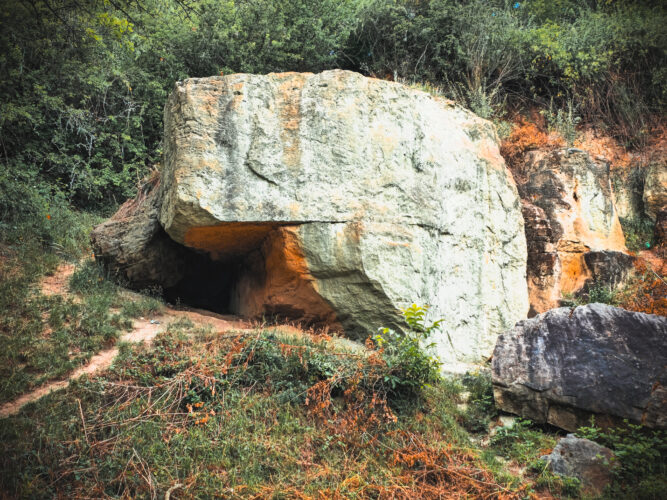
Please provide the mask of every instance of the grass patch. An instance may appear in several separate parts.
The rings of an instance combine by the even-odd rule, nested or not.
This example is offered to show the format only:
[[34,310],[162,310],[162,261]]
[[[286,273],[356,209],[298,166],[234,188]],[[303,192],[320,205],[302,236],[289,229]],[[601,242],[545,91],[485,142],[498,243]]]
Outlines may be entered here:
[[146,295],[142,295],[134,300],[124,301],[121,308],[121,314],[128,318],[136,318],[159,314],[164,310],[165,306],[163,301],[159,298]]
[[70,288],[80,293],[80,299],[58,295],[44,296],[34,286],[42,271],[49,268],[50,259],[45,259],[41,265],[35,263],[36,271],[25,265],[21,259],[11,264],[17,273],[15,281],[4,282],[0,285],[2,297],[2,316],[0,320],[0,401],[7,401],[49,380],[62,377],[87,361],[98,351],[113,344],[117,338],[122,322],[119,317],[111,317],[109,310],[117,295],[116,287],[106,279],[92,262],[86,262],[71,277]]

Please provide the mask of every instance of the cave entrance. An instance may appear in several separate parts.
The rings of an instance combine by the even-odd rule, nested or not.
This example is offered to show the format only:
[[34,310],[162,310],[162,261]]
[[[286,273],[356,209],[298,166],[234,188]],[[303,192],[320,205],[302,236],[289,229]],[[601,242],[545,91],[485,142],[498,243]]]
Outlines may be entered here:
[[219,225],[190,228],[186,233],[179,263],[179,280],[175,285],[165,288],[164,296],[167,301],[224,314],[231,314],[253,319],[286,320],[316,327],[327,327],[331,330],[341,330],[332,307],[318,294],[316,281],[310,273],[298,233],[298,226],[273,223],[224,223]]

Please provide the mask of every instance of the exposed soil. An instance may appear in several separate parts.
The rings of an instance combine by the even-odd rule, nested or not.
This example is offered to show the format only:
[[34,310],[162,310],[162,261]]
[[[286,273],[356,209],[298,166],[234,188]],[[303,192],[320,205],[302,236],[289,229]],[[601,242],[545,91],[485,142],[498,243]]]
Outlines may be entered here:
[[43,295],[51,296],[54,295],[63,295],[67,293],[69,281],[76,268],[76,265],[71,263],[60,264],[53,274],[44,278],[41,283],[41,291]]
[[[247,321],[235,316],[218,314],[203,310],[194,309],[178,310],[167,306],[161,313],[154,315],[149,318],[141,318],[134,320],[132,330],[125,333],[120,337],[120,341],[137,343],[144,342],[150,343],[168,324],[178,318],[186,317],[198,327],[208,327],[219,333],[251,329],[254,325]],[[110,367],[118,352],[118,348],[114,347],[102,351],[92,357],[88,363],[71,373],[67,378],[50,382],[36,389],[0,406],[0,418],[4,418],[18,413],[22,407],[29,403],[33,402],[50,393],[67,387],[71,380],[78,378],[84,374],[91,375]],[[74,264],[62,264],[56,270],[53,275],[45,277],[41,284],[42,293],[46,295],[67,295],[67,284],[75,268]],[[295,328],[291,326],[285,325],[279,328],[291,331]]]

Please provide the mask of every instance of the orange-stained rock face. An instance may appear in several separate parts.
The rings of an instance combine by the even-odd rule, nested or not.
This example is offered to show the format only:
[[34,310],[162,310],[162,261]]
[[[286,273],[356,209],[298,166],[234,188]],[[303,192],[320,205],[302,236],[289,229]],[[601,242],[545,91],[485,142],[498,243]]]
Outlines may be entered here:
[[331,330],[342,331],[333,310],[318,293],[315,279],[310,274],[297,232],[297,227],[280,227],[269,234],[258,251],[248,259],[248,272],[241,276],[232,299],[232,308],[243,316],[252,317],[275,315],[298,320],[307,324],[326,326]]
[[525,222],[528,250],[527,276],[532,314],[541,313],[559,306],[564,295],[578,293],[588,282],[602,276],[595,276],[587,266],[585,256],[591,252],[611,252],[610,260],[624,260],[622,256],[627,252],[623,232],[615,208],[608,167],[604,162],[594,162],[586,152],[563,150],[555,151],[533,151],[527,155],[521,171],[519,191],[523,200],[523,213]]
[[277,223],[226,223],[213,226],[194,227],[189,229],[185,235],[185,244],[189,247],[208,252],[212,259],[217,260],[246,254],[255,249],[259,248],[270,232],[279,227]]
[[317,292],[316,282],[310,274],[298,235],[298,226],[285,226],[274,223],[226,223],[214,226],[194,227],[186,232],[185,241],[187,246],[208,253],[213,260],[229,261],[231,266],[240,266],[239,276],[231,295],[230,311],[243,316],[256,318],[277,316],[334,330],[341,330],[332,309]]

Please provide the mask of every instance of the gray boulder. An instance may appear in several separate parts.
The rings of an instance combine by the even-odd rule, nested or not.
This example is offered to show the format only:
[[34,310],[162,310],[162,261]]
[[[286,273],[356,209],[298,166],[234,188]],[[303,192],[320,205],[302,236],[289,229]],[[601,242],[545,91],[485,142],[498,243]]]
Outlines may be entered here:
[[596,415],[596,423],[602,426],[614,425],[624,418],[654,428],[667,428],[667,318],[659,316],[633,312],[602,304],[591,304],[575,308],[558,308],[519,323],[512,329],[499,336],[493,356],[492,375],[496,403],[503,410],[529,418],[540,423],[548,423],[571,431],[588,424],[591,415]]
[[587,439],[577,438],[574,434],[569,434],[561,440],[550,454],[540,458],[545,461],[549,470],[557,475],[575,478],[579,480],[583,489],[589,493],[598,494],[602,493],[604,489],[613,479],[613,470],[616,465],[614,453],[609,449]]

